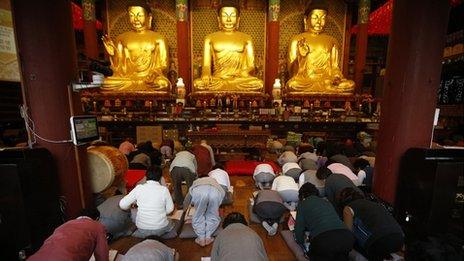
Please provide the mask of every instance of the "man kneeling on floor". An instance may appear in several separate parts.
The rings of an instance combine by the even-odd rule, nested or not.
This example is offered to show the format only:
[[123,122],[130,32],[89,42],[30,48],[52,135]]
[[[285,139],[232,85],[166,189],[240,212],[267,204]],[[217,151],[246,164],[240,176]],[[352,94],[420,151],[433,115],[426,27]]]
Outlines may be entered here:
[[144,238],[152,235],[159,236],[169,232],[173,229],[175,224],[170,220],[166,216],[174,210],[174,205],[168,189],[159,183],[162,175],[162,169],[158,166],[152,166],[146,173],[147,182],[137,186],[119,202],[119,206],[123,209],[126,210],[130,208],[133,203],[137,204],[136,224],[137,230],[131,235],[135,237]]
[[348,260],[348,255],[352,248],[355,241],[353,234],[348,229],[345,224],[341,221],[332,205],[327,200],[320,198],[318,189],[312,183],[306,183],[299,189],[299,197],[300,201],[298,205],[294,235],[297,243],[302,246],[303,250],[310,260],[331,260],[335,261]]
[[221,219],[219,215],[219,208],[225,196],[225,191],[214,178],[208,177],[203,177],[194,181],[184,202],[184,209],[186,209],[191,202],[195,208],[195,212],[192,219],[192,227],[196,235],[198,236],[194,241],[201,246],[205,246],[211,244],[213,241],[212,235],[220,225]]
[[80,214],[76,219],[69,221],[57,228],[51,236],[47,239],[39,250],[27,260],[39,261],[56,260],[67,260],[86,261],[90,259],[93,253],[97,261],[104,261],[108,260],[108,247],[105,228],[97,221],[101,215],[96,208],[82,210]]
[[122,261],[149,261],[156,260],[171,261],[175,261],[179,260],[179,254],[176,250],[169,247],[164,244],[163,243],[161,238],[154,236],[150,236],[145,240],[131,247],[127,252],[122,259]]
[[228,214],[223,223],[223,230],[218,235],[213,245],[211,252],[211,261],[227,261],[244,260],[263,261],[267,261],[268,259],[263,243],[259,235],[255,231],[248,227],[248,224],[244,216],[241,213],[233,212]]
[[281,219],[283,215],[287,210],[281,197],[277,191],[271,190],[259,190],[254,200],[253,211],[258,217],[262,225],[267,231],[269,236],[274,236],[277,232],[278,228],[278,224]]

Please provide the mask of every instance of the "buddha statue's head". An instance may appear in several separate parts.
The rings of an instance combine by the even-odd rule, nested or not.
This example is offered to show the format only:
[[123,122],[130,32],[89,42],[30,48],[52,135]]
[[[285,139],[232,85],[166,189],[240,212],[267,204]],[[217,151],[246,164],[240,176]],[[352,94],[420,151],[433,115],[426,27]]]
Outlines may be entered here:
[[238,7],[231,5],[224,5],[218,9],[218,19],[219,27],[221,30],[229,32],[234,31],[238,29],[240,19],[239,14],[240,14],[239,9]]
[[324,0],[314,0],[306,7],[304,15],[304,23],[305,31],[308,31],[312,33],[318,34],[322,32],[325,26],[327,13],[328,11],[328,6]]
[[129,20],[131,24],[133,29],[138,32],[140,32],[151,29],[152,20],[152,16],[147,10],[147,9],[141,6],[129,6],[128,8]]

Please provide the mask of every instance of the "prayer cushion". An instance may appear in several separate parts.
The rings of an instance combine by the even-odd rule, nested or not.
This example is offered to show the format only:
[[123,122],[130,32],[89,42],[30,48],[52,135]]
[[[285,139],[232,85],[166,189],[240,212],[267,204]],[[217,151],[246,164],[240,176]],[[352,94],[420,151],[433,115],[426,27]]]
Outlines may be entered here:
[[[197,236],[194,231],[191,223],[184,223],[184,226],[183,224],[182,229],[179,235],[179,238],[187,239],[190,238],[197,238]],[[213,234],[213,236],[217,236],[217,234],[222,230],[221,223],[219,226]]]
[[[293,232],[289,230],[283,230],[280,232],[283,239],[286,243],[289,248],[293,253],[298,261],[303,261],[310,260],[305,257],[305,256],[303,251],[299,245],[297,243],[294,238]],[[353,250],[350,251],[349,255],[349,259],[355,261],[367,261],[367,259],[358,252],[353,249]]]
[[177,237],[182,224],[180,220],[175,219],[171,219],[174,224],[175,224],[173,229],[167,233],[164,234],[160,237],[163,239],[172,239]]
[[303,261],[308,260],[305,256],[303,251],[299,245],[297,243],[294,238],[293,232],[289,230],[283,230],[280,232],[282,237],[291,251],[292,251],[298,261]]
[[280,167],[274,162],[269,161],[261,162],[257,161],[237,160],[230,160],[225,163],[225,171],[230,175],[228,176],[241,175],[246,175],[253,176],[254,171],[257,165],[264,163],[270,164],[274,170],[275,173],[278,173],[280,171]]
[[140,170],[130,169],[128,170],[127,170],[124,176],[124,179],[126,183],[127,194],[128,193],[136,186],[139,181],[145,177],[146,170]]

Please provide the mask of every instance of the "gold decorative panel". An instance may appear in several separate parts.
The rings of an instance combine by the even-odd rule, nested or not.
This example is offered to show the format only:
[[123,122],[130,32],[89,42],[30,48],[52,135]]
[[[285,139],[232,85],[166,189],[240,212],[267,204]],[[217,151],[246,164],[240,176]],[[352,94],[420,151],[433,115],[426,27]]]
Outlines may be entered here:
[[[217,10],[212,8],[204,7],[199,8],[195,6],[206,6],[204,5],[195,5],[194,3],[191,13],[191,31],[192,53],[192,69],[193,79],[200,77],[203,52],[203,45],[205,37],[209,34],[214,32],[219,31],[217,16]],[[245,9],[241,7],[240,14],[240,20],[239,31],[249,34],[252,38],[255,52],[255,65],[256,67],[255,76],[260,79],[264,79],[265,50],[266,36],[266,15],[265,8],[256,8],[257,4],[251,5],[250,3],[250,8]],[[262,1],[264,7],[266,1]]]
[[[284,79],[280,79],[285,81],[289,79],[286,78],[287,73],[286,66],[288,47],[291,39],[296,35],[304,32],[304,27],[303,22],[305,1],[299,0],[286,0],[280,2],[280,9],[279,18],[280,22],[279,37],[279,75],[285,75]],[[339,58],[342,59],[344,53],[345,29],[345,21],[347,5],[341,0],[328,0],[329,9],[324,32],[329,35],[334,37],[338,41],[341,52]],[[339,65],[343,66],[343,62],[339,61]]]
[[[149,0],[147,1],[135,1],[135,4],[148,5],[152,10],[153,20],[153,24],[152,26],[153,30],[161,34],[166,40],[169,46],[169,60],[174,63],[174,70],[178,72],[177,53],[177,30],[176,23],[177,25],[176,17],[175,0]],[[129,2],[126,0],[107,0],[107,29],[108,33],[113,40],[120,34],[132,30],[126,8]],[[129,3],[134,4],[134,1]]]

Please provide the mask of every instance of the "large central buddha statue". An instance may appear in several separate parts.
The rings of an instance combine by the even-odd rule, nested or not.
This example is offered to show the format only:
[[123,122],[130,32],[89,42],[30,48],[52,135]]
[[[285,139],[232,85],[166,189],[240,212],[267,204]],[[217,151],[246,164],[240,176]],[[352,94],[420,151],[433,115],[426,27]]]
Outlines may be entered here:
[[303,94],[347,93],[353,92],[354,86],[354,82],[344,78],[339,66],[339,51],[338,44],[335,38],[324,33],[323,32],[326,21],[328,6],[324,1],[313,0],[306,8],[304,20],[305,32],[298,35],[292,38],[289,48],[288,57],[288,67],[291,78],[286,84],[286,93]]
[[102,38],[105,48],[110,57],[111,65],[113,72],[113,76],[106,78],[103,85],[103,89],[108,91],[125,92],[169,92],[171,85],[169,81],[165,76],[165,72],[168,66],[168,47],[165,40],[162,35],[151,30],[152,15],[144,7],[138,6],[128,6],[129,20],[133,30],[119,35],[114,42],[107,36]]
[[246,93],[253,92],[263,92],[263,81],[251,75],[255,69],[254,60],[254,53],[252,40],[250,35],[237,31],[239,24],[239,7],[231,5],[222,5],[218,11],[218,19],[220,31],[207,35],[204,42],[203,59],[201,78],[194,80],[194,92],[213,93],[242,92]]

